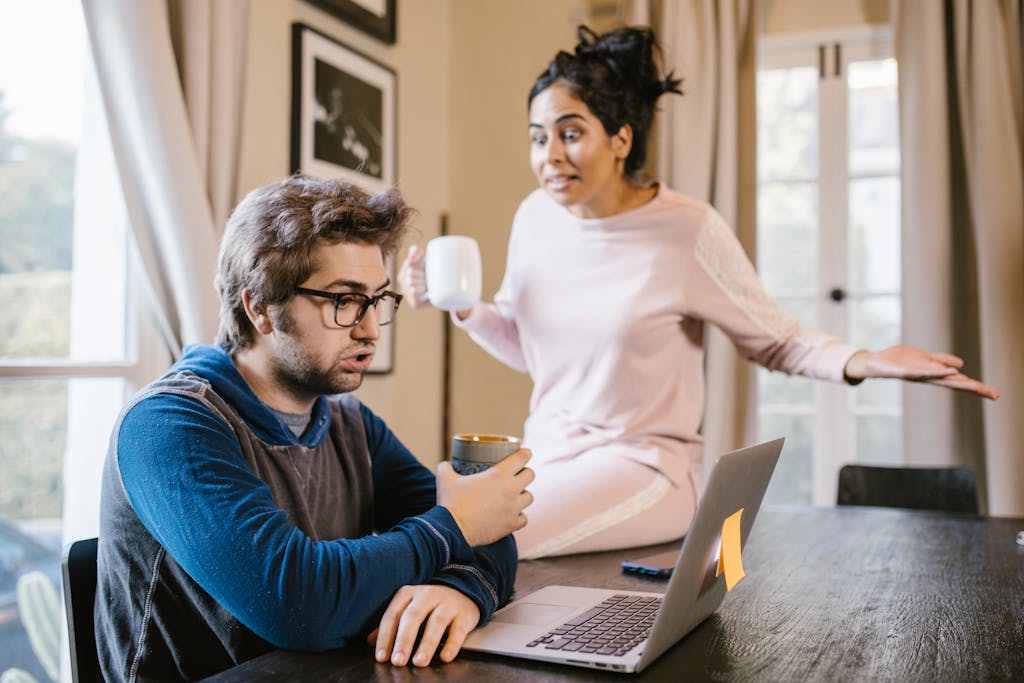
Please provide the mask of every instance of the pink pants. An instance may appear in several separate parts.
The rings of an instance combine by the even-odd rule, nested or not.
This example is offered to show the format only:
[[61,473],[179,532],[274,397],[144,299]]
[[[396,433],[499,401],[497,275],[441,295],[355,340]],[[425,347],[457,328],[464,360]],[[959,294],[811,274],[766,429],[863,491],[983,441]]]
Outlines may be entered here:
[[536,500],[525,511],[529,524],[515,534],[520,559],[535,559],[543,557],[617,549],[661,543],[682,537],[688,529],[696,507],[696,488],[689,478],[683,486],[675,486],[670,479],[653,468],[608,451],[594,451],[578,458],[535,465],[536,479],[529,487]]

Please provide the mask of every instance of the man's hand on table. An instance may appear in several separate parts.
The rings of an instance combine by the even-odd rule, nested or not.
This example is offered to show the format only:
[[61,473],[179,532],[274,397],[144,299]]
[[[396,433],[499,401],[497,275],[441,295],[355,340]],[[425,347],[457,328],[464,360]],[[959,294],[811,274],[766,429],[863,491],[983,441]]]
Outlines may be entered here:
[[[379,626],[368,637],[368,643],[375,644],[375,657],[378,662],[390,661],[393,665],[403,666],[410,662],[419,668],[429,665],[442,638],[447,635],[446,642],[440,652],[442,662],[451,662],[457,655],[467,635],[479,623],[479,609],[470,599],[455,589],[440,585],[403,586],[397,591],[383,615]],[[422,626],[423,631],[417,648],[416,641]]]

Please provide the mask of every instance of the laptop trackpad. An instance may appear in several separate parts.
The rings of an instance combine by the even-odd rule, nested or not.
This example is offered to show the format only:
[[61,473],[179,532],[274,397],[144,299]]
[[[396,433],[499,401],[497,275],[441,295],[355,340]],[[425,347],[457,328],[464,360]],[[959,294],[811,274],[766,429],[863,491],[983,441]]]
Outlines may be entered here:
[[523,602],[513,605],[508,609],[494,617],[493,622],[527,625],[544,625],[567,617],[579,609],[577,607],[536,603]]

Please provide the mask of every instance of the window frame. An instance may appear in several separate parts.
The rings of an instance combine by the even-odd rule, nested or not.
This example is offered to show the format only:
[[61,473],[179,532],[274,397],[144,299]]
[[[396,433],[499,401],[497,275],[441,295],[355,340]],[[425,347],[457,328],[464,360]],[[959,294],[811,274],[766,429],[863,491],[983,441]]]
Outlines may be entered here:
[[[98,529],[99,472],[116,415],[137,390],[166,371],[171,355],[155,318],[153,296],[131,233],[96,78],[87,52],[81,74],[84,86],[82,120],[79,139],[75,140],[75,164],[73,224],[69,298],[69,349],[64,357],[0,357],[0,384],[43,381],[67,382],[67,416],[62,471],[65,485],[62,491],[62,534],[65,541],[97,535]],[[97,405],[76,380],[107,379],[122,381],[116,407],[110,394],[103,391],[104,401]],[[72,506],[69,511],[69,484],[75,487]],[[96,306],[108,307],[101,315],[96,315]],[[106,340],[89,343],[89,336]]]
[[[814,294],[818,328],[843,339],[849,338],[850,304],[866,296],[850,287],[850,236],[852,228],[849,203],[851,180],[871,175],[850,174],[848,125],[849,107],[847,74],[851,62],[895,58],[891,26],[881,25],[832,30],[762,36],[758,42],[758,70],[818,66],[818,161],[817,178],[807,178],[817,186],[818,259],[817,290]],[[842,384],[816,383],[812,407],[757,401],[757,416],[759,420],[765,405],[769,415],[796,415],[816,418],[811,466],[812,505],[831,506],[835,504],[838,471],[843,464],[857,461],[854,421],[862,415],[899,416],[903,409],[857,406],[854,392]],[[840,287],[848,294],[843,305],[835,305],[826,294],[834,287]],[[801,291],[792,291],[776,297],[782,301],[806,299]],[[763,186],[759,176],[758,192]]]

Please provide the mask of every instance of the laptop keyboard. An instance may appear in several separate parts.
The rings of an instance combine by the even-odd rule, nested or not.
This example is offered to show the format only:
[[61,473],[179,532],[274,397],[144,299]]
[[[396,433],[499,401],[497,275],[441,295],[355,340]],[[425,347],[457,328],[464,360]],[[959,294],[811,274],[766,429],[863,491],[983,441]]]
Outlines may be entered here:
[[661,598],[641,596],[614,595],[593,608],[577,616],[529,643],[526,647],[542,647],[551,650],[621,656],[627,653],[647,638],[661,602]]

